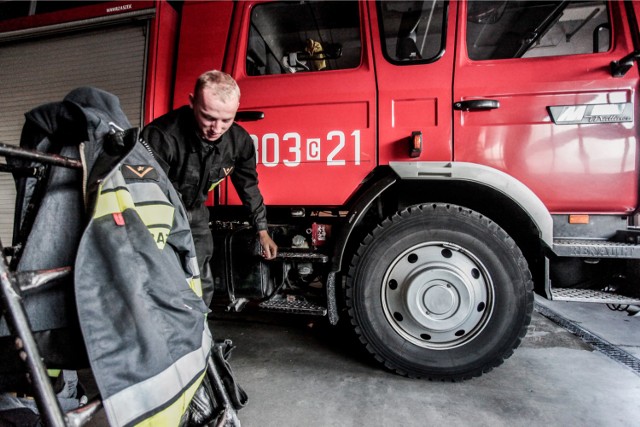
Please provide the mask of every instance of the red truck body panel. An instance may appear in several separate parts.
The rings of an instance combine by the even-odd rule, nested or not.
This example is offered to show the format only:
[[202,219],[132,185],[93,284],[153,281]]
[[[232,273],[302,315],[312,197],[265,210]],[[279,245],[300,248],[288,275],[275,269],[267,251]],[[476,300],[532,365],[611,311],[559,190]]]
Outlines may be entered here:
[[233,11],[233,1],[217,1],[212,3],[196,1],[183,3],[182,8],[181,21],[178,50],[177,55],[174,59],[176,68],[174,94],[172,108],[176,108],[188,103],[188,95],[192,93],[195,81],[202,72],[212,69],[222,69],[223,62],[227,45],[227,39],[231,23],[231,15]]
[[[260,186],[267,205],[318,205],[339,206],[344,204],[370,171],[376,167],[376,90],[371,47],[369,43],[363,43],[361,64],[356,68],[315,73],[306,73],[259,76],[248,76],[244,65],[250,14],[254,5],[250,2],[240,2],[235,17],[240,25],[233,28],[230,46],[238,46],[234,61],[227,69],[237,81],[241,89],[240,111],[261,110],[265,115],[263,120],[241,123],[256,142]],[[234,191],[229,191],[228,204],[240,203]],[[365,9],[361,9],[360,18],[365,24],[369,20]],[[367,41],[367,36],[363,29],[362,40]]]
[[[611,49],[605,53],[475,61],[469,59],[466,50],[466,2],[449,3],[443,54],[433,62],[400,66],[384,59],[376,2],[360,3],[362,50],[361,64],[356,68],[313,73],[249,76],[245,71],[250,15],[257,2],[238,2],[224,61],[221,56],[226,35],[223,30],[198,29],[212,11],[219,11],[225,24],[230,16],[229,3],[185,4],[181,40],[176,89],[176,99],[185,99],[198,72],[223,65],[237,80],[242,90],[241,111],[259,110],[265,113],[264,120],[242,123],[255,139],[261,188],[268,205],[340,206],[344,204],[371,170],[392,161],[461,161],[485,165],[505,172],[528,186],[547,206],[550,212],[628,213],[638,206],[637,136],[632,123],[554,124],[548,107],[627,103],[637,105],[638,72],[635,68],[619,79],[611,76],[608,65],[634,49],[621,4],[612,3],[610,13],[614,29]],[[500,108],[488,111],[455,111],[453,103],[472,99],[492,99],[500,102]],[[416,159],[408,156],[409,136],[416,131],[423,134],[423,151]],[[235,191],[222,188],[222,203],[239,204]],[[221,40],[203,48],[202,39]]]
[[[453,80],[453,53],[455,49],[455,38],[447,35],[443,55],[432,63],[400,66],[385,60],[382,52],[380,29],[377,24],[378,14],[375,2],[366,2],[372,16],[371,34],[376,62],[376,72],[378,92],[378,117],[379,163],[386,166],[390,161],[403,160],[428,161],[448,161],[453,159],[452,130],[452,102],[451,95]],[[416,130],[423,133],[423,152],[419,157],[412,159],[408,158],[408,139]],[[456,12],[450,10],[447,20],[447,28],[455,29]]]
[[[548,112],[548,106],[574,106],[592,104],[631,103],[637,107],[638,72],[634,66],[624,77],[616,78],[611,76],[608,63],[623,57],[634,49],[627,25],[621,20],[625,12],[618,3],[613,3],[611,12],[615,20],[613,28],[626,30],[612,33],[613,47],[606,53],[546,57],[472,61],[467,58],[464,42],[459,46],[455,72],[454,101],[469,99],[493,99],[501,102],[498,109],[486,111],[456,111],[454,115],[454,160],[482,164],[504,171],[524,183],[540,197],[551,212],[629,212],[636,208],[638,201],[638,171],[637,134],[633,122],[555,125]],[[466,20],[460,19],[457,40],[465,40]],[[459,14],[465,15],[466,3],[458,2]]]
[[[506,59],[471,59],[467,48],[468,2],[447,2],[441,54],[427,62],[395,63],[386,57],[379,2],[358,2],[360,57],[358,65],[330,71],[252,75],[245,70],[253,10],[270,2],[242,1],[184,2],[177,11],[166,1],[113,1],[0,21],[0,33],[42,28],[156,8],[149,27],[144,107],[145,123],[187,102],[197,76],[207,69],[224,69],[236,78],[242,91],[240,111],[263,111],[265,119],[242,124],[255,139],[261,188],[267,204],[286,206],[343,206],[373,169],[391,162],[455,161],[483,165],[502,171],[523,183],[541,199],[551,213],[630,213],[638,208],[638,142],[634,122],[637,115],[639,74],[636,66],[620,77],[612,77],[609,64],[634,51],[635,17],[640,11],[639,3],[606,2],[611,27],[610,48],[603,52]],[[587,123],[583,107],[629,108],[629,120],[606,122]],[[478,111],[456,110],[455,103],[478,99],[497,100],[500,108]],[[422,152],[416,157],[409,157],[410,136],[419,131],[423,138]],[[565,108],[564,115],[574,119],[581,114],[582,122],[554,123],[550,108]],[[220,203],[239,204],[236,193],[222,184]]]
[[147,95],[145,100],[144,117],[145,124],[168,111],[167,107],[172,100],[173,80],[173,68],[176,52],[176,40],[179,23],[178,13],[166,3],[160,1],[156,6],[156,14],[150,25],[148,61],[149,69],[146,78]]

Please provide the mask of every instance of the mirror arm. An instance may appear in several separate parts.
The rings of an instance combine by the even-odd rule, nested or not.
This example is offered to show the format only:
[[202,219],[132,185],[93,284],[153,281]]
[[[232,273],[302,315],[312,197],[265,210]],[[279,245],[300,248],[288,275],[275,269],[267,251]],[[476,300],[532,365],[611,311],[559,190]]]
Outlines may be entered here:
[[610,66],[611,73],[613,77],[623,77],[633,65],[634,61],[635,60],[640,58],[640,51],[636,50],[617,61],[611,61]]

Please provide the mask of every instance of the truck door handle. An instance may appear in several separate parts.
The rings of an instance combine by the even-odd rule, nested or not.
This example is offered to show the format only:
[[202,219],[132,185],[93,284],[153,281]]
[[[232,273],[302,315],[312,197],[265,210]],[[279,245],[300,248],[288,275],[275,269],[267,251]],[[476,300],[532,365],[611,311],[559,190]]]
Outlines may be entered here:
[[250,121],[256,121],[264,119],[264,112],[260,111],[238,111],[235,117],[235,121],[241,122]]
[[495,109],[500,108],[500,104],[498,100],[483,99],[473,100],[461,101],[455,102],[453,106],[454,110],[471,111],[481,111]]

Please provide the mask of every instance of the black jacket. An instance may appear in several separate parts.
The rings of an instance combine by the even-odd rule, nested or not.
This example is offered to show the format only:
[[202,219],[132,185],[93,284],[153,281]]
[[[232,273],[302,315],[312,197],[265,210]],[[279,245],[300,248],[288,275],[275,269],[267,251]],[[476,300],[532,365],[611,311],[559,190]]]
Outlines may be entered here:
[[143,129],[142,137],[156,154],[161,165],[180,195],[185,206],[189,210],[199,207],[206,201],[208,192],[225,178],[229,176],[245,207],[249,209],[254,227],[258,230],[267,230],[266,209],[258,185],[255,148],[252,140],[247,132],[235,122],[231,127],[219,140],[212,144],[202,141],[197,132],[197,126],[192,109],[188,106],[183,106],[156,119]]

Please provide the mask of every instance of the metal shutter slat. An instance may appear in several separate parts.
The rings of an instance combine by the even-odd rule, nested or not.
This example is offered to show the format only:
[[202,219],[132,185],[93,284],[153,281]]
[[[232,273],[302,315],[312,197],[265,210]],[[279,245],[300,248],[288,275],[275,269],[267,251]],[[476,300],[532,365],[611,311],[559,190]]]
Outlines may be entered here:
[[[40,39],[29,39],[0,45],[0,142],[18,145],[24,120],[24,113],[44,103],[60,101],[68,92],[80,86],[93,86],[111,92],[119,97],[123,109],[133,126],[141,126],[142,104],[144,86],[146,41],[145,34],[145,22],[103,28]],[[10,174],[2,173],[0,177],[0,239],[6,246],[11,243],[15,197],[15,186]]]

